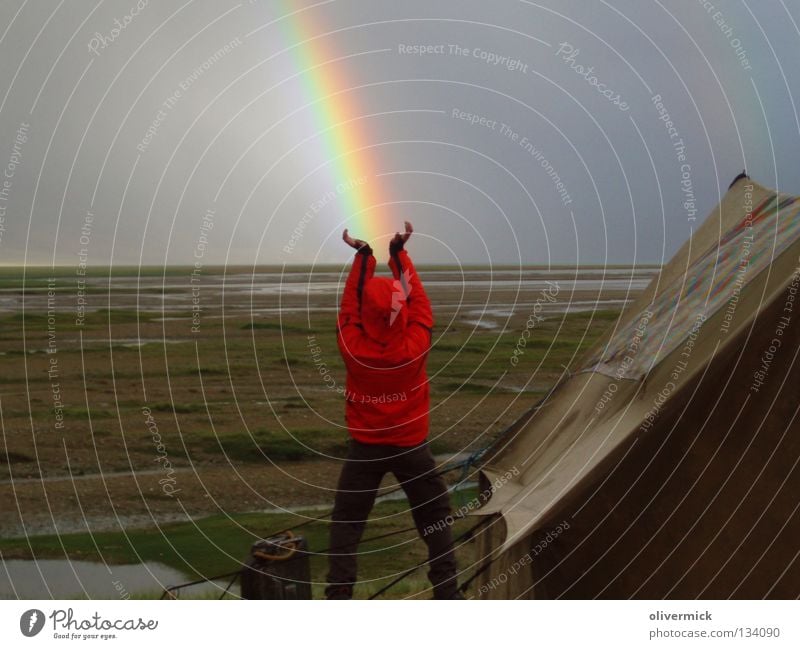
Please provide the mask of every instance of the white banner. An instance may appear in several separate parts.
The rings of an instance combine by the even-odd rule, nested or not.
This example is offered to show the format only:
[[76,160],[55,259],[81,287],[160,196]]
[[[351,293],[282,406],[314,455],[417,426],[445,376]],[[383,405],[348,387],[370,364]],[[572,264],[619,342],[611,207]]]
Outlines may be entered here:
[[277,646],[300,647],[342,645],[347,647],[414,648],[437,642],[448,646],[495,647],[517,641],[525,647],[560,646],[620,647],[666,646],[757,647],[800,647],[800,604],[795,601],[468,601],[429,602],[421,601],[157,601],[31,601],[0,601],[2,647],[101,645],[120,647],[178,647],[187,642],[202,643],[202,647]]

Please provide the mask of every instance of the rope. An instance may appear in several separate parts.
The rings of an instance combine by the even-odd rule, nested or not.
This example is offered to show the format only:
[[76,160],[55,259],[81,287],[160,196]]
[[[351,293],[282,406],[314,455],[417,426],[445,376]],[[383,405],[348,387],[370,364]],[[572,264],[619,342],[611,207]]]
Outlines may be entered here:
[[[314,522],[322,522],[334,513],[334,508],[318,518],[310,518],[303,522],[289,528],[287,527],[276,532],[264,533],[264,538],[269,538],[283,534],[290,531],[302,528]],[[452,465],[448,467],[446,465],[434,473],[433,476],[443,475],[460,467],[467,462],[470,462],[472,457],[483,453],[489,449],[498,439],[494,439],[491,444],[473,454],[468,458]],[[398,485],[380,495],[380,499],[403,490],[402,485]]]
[[[469,466],[474,465],[481,461],[497,443],[507,435],[521,419],[534,412],[540,408],[546,400],[550,398],[561,386],[565,382],[562,377],[554,387],[519,418],[513,423],[501,431],[484,447],[475,451],[465,459],[450,466],[445,465],[432,475],[436,476],[443,475],[458,468],[465,467],[464,477]],[[323,521],[332,515],[334,510],[332,509],[325,514],[318,518],[310,518],[305,521],[290,528],[285,528],[279,531],[265,534],[265,538],[277,536],[295,529],[299,529],[314,522],[319,522]],[[402,485],[398,485],[381,495],[382,498],[402,490]]]
[[238,569],[237,571],[225,573],[217,576],[209,577],[194,581],[178,585],[165,588],[160,598],[163,599],[168,596],[175,598],[172,592],[181,589],[195,585],[197,585],[233,576],[237,576],[241,573]]
[[475,573],[461,584],[458,589],[461,592],[465,592],[466,590],[473,581],[490,567],[496,560],[499,556],[488,560],[485,564],[475,571]]
[[[513,423],[497,434],[493,440],[485,447],[476,451],[462,462],[455,465],[448,470],[464,466],[464,472],[461,480],[467,475],[468,467],[483,460],[484,456],[522,420],[538,411],[552,395],[556,393],[572,376],[569,369],[565,367],[567,375],[566,379],[562,376],[560,380],[538,401]],[[369,599],[374,599],[404,579],[429,562],[426,560],[408,570],[372,595]],[[458,588],[458,592],[463,592],[475,578],[484,572],[493,562],[496,558],[490,560],[480,568]],[[486,516],[454,541],[454,546],[491,518],[492,517]],[[453,518],[457,520],[467,517],[464,515],[459,515]]]
[[[492,448],[512,430],[519,419],[495,436],[488,445],[474,452],[465,459],[450,466],[445,466],[435,472],[433,476],[440,476],[459,468],[463,468],[462,475],[459,480],[459,485],[466,477],[470,466],[477,465]],[[236,571],[167,588],[162,595],[161,599],[180,589],[207,582],[229,577],[233,577],[228,590],[242,571]],[[304,527],[314,522],[321,522],[330,517],[335,510],[331,510],[319,518],[311,518],[290,528],[285,528],[276,532],[265,534],[266,539],[288,534],[294,536],[293,531]],[[369,599],[375,598],[428,562],[425,561],[407,571],[374,594]],[[522,418],[539,409],[543,403],[559,389],[564,381],[561,380],[541,399],[524,414]],[[360,542],[376,540],[416,530],[416,527],[386,533],[365,539]],[[300,550],[295,546],[288,555],[279,555],[275,557],[266,553],[259,552],[256,556],[262,555],[271,560],[286,560]],[[486,517],[468,530],[454,541],[454,545],[465,538],[486,521],[490,517]],[[458,589],[462,590],[490,565],[486,564]],[[404,489],[401,484],[383,493],[382,498]],[[332,546],[316,553],[321,554],[337,548]],[[464,519],[466,515],[459,515],[452,518],[456,520]],[[227,588],[223,595],[227,593]]]
[[[404,579],[412,574],[417,570],[430,562],[430,558],[407,570],[368,598],[371,600],[376,598]],[[488,516],[478,522],[463,533],[453,541],[453,545],[455,546],[468,537],[479,527],[485,523],[488,518]],[[460,515],[457,517],[453,517],[457,520],[465,517],[464,515]]]
[[465,504],[458,499],[459,487],[465,483],[469,474],[470,467],[477,463],[477,462],[483,455],[489,447],[488,446],[471,453],[462,463],[462,471],[453,490],[454,496],[456,496],[456,500],[459,507]]
[[[236,571],[198,580],[166,588],[160,599],[171,594],[175,591],[192,586],[229,577],[234,577],[220,598],[221,600],[241,573],[241,569]],[[295,545],[287,555],[272,555],[258,551],[252,552],[255,557],[271,560],[286,560],[301,550]],[[416,526],[388,532],[363,539],[359,542],[362,543],[377,540],[417,530]],[[450,467],[446,467],[437,472],[436,475],[441,475],[460,467],[469,462],[480,453],[484,450],[472,454],[469,458]],[[276,533],[269,535],[267,539],[283,534],[295,536],[292,530],[287,528]],[[313,554],[325,554],[342,546],[330,546]],[[295,527],[295,530],[312,522],[317,522],[323,519],[311,519]],[[399,486],[389,491],[385,495],[391,494],[403,488]],[[455,521],[466,518],[465,514],[452,517]],[[334,512],[332,510],[322,518],[330,516]],[[408,574],[416,570],[420,566],[415,566]],[[484,522],[480,521],[473,529]],[[389,587],[397,583],[393,582]]]
[[[172,594],[172,592],[188,587],[233,576],[232,585],[240,574],[240,570],[198,580],[166,588],[160,599]],[[265,538],[271,538],[282,535],[289,534],[294,535],[293,531],[315,522],[319,522],[332,515],[333,509],[319,518],[312,518],[291,528],[286,528],[277,532],[267,534]],[[360,542],[377,540],[399,534],[416,531],[416,527],[406,528],[406,529],[389,532],[364,539]],[[469,458],[450,467],[444,467],[433,475],[442,475],[462,466],[463,463],[469,460]],[[386,492],[383,496],[394,493],[402,489],[400,485]],[[314,554],[321,554],[337,548],[339,546],[331,546]],[[279,560],[290,558],[285,555],[277,555]],[[300,551],[296,546],[292,551],[292,555]]]
[[241,572],[237,571],[231,580],[226,587],[222,594],[220,595],[219,600],[222,600],[225,596],[225,595],[229,594],[230,589],[238,578],[241,576]]
[[[370,537],[361,540],[360,543],[365,543],[371,541],[378,540],[400,534],[406,533],[412,531],[417,531],[416,526],[400,530],[393,531]],[[343,546],[339,545],[340,546],[331,546],[322,550],[315,552],[315,554],[322,554],[330,552],[332,550],[339,549]]]

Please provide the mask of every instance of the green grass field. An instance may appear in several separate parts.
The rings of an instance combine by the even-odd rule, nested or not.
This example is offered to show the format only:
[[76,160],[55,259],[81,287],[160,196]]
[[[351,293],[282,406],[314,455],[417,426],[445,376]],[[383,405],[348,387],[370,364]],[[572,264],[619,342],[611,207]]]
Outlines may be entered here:
[[[191,310],[161,312],[151,306],[155,296],[189,291],[188,269],[91,270],[95,282],[86,296],[92,307],[78,324],[71,309],[75,299],[73,270],[30,268],[22,279],[18,269],[0,269],[0,289],[31,301],[25,312],[0,313],[0,507],[6,527],[0,526],[0,550],[4,557],[86,559],[119,563],[156,560],[179,570],[188,578],[231,571],[242,561],[253,538],[297,522],[298,516],[251,513],[271,507],[332,503],[332,490],[347,440],[341,397],[319,373],[320,357],[336,385],[344,385],[345,373],[335,339],[336,294],[311,295],[307,304],[292,295],[222,294],[211,270],[200,327],[193,331]],[[521,295],[466,285],[457,291],[446,287],[429,291],[437,321],[427,367],[431,385],[431,443],[434,453],[449,454],[480,449],[532,406],[619,317],[616,310],[553,313],[537,323],[522,348],[518,345],[532,309],[518,306],[510,316],[494,316],[494,328],[474,326],[475,305],[512,301],[530,305],[537,293]],[[408,542],[396,547],[382,541],[364,548],[363,577],[373,580],[423,560],[423,546],[413,532],[400,537]],[[120,531],[51,535],[36,533],[52,510],[62,529],[86,529],[73,521],[87,520],[91,529],[109,530],[119,514],[152,520]],[[412,525],[400,502],[379,504],[367,536]],[[162,451],[179,478],[180,499],[161,493],[158,457]],[[58,311],[49,319],[42,301],[48,278],[55,274]],[[312,549],[325,547],[326,524],[316,522],[304,528]],[[416,575],[404,586],[393,589],[392,596],[405,596],[425,588],[425,575]],[[57,382],[64,426],[55,426],[54,386]],[[194,523],[154,525],[187,511]],[[270,316],[270,309],[290,303],[307,308]],[[312,559],[313,579],[322,581],[325,561]],[[599,294],[562,295],[559,300],[598,298]],[[153,280],[142,289],[130,289],[137,277]],[[125,305],[150,299],[150,306],[138,310]],[[380,586],[378,581],[365,584],[361,597]],[[522,350],[517,364],[510,362],[515,347]],[[157,425],[157,441],[144,413]],[[160,278],[169,279],[170,289],[160,289]],[[467,545],[459,554],[468,562],[470,549]],[[55,359],[58,375],[48,374]],[[309,347],[322,349],[316,359]]]
[[[185,523],[113,533],[69,534],[7,539],[0,539],[0,555],[6,559],[54,559],[63,558],[112,564],[131,564],[157,562],[173,568],[186,575],[186,582],[226,574],[240,569],[248,548],[256,540],[278,531],[304,524],[296,533],[305,537],[310,551],[315,553],[328,547],[328,526],[324,511],[302,511],[295,514],[256,513],[212,516]],[[415,532],[406,500],[379,502],[374,508],[359,549],[359,583],[354,594],[357,599],[369,597],[396,576],[427,559],[426,548]],[[430,597],[424,566],[386,592],[385,597],[391,598],[415,596]],[[322,597],[327,565],[325,554],[313,554],[310,558],[313,598]],[[473,563],[473,544],[465,539],[456,549],[463,570]],[[470,518],[456,521],[453,525],[453,536],[457,537],[478,521]],[[476,489],[464,488],[452,496],[453,503],[464,502],[475,497]],[[175,592],[181,598],[198,597],[198,590],[192,587]],[[142,598],[161,597],[162,592],[132,593]],[[370,541],[370,537],[392,534],[388,537]]]

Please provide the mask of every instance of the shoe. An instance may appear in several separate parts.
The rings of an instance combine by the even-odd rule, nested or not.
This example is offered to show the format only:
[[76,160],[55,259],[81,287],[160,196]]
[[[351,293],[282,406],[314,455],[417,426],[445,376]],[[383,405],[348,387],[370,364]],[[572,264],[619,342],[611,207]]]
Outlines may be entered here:
[[462,600],[466,599],[461,590],[456,589],[454,592],[448,592],[447,594],[440,592],[438,594],[434,588],[434,593],[432,599],[451,600]]
[[352,587],[347,585],[329,585],[325,590],[326,600],[347,600],[352,599]]

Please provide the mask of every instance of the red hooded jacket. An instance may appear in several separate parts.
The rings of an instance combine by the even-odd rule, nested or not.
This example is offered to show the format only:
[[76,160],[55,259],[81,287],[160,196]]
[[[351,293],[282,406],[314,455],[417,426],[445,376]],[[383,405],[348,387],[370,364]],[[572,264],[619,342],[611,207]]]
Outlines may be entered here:
[[346,282],[338,319],[337,341],[347,369],[345,417],[350,435],[356,440],[366,443],[412,446],[424,441],[428,434],[430,400],[426,364],[431,343],[433,320],[430,302],[408,254],[404,249],[393,255],[389,263],[394,279],[374,276],[376,261],[369,248],[356,254]]

